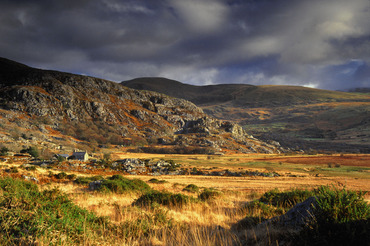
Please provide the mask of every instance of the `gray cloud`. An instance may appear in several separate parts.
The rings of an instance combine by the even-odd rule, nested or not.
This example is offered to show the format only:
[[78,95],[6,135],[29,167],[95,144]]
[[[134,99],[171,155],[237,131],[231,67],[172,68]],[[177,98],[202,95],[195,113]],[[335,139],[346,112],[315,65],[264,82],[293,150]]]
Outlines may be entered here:
[[4,0],[0,2],[2,12],[0,19],[0,52],[2,56],[42,68],[53,69],[90,75],[118,81],[144,76],[163,76],[194,84],[239,83],[266,84],[290,84],[312,86],[329,89],[340,89],[364,86],[369,87],[370,55],[370,4],[369,0],[303,0],[261,0],[257,1],[219,0],[156,0],[152,1],[136,0],[121,1],[117,0],[90,1],[54,0],[14,1]]

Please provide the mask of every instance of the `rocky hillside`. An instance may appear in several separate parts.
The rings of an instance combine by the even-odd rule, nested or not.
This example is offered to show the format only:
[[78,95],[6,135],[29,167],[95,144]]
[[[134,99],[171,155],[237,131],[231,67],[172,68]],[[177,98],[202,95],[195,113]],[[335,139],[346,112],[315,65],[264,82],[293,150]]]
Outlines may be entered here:
[[[113,144],[135,146],[144,146],[149,151],[158,151],[158,144],[162,145],[161,149],[186,149],[190,152],[195,151],[207,153],[214,153],[219,151],[230,150],[246,152],[278,152],[279,146],[275,143],[268,144],[260,141],[247,134],[241,127],[235,124],[214,119],[206,115],[203,110],[186,100],[170,97],[156,92],[135,90],[107,80],[55,71],[37,69],[2,58],[0,58],[0,133],[4,141],[13,138],[33,139],[36,131],[40,131],[44,134],[54,134],[53,139],[66,139],[66,136],[72,137],[77,141],[83,141],[92,145]],[[19,130],[14,132],[15,127]]]
[[154,91],[189,100],[193,102],[204,110],[208,114],[218,119],[229,120],[239,123],[248,132],[261,139],[272,139],[278,141],[286,147],[309,150],[311,149],[320,150],[358,152],[370,152],[370,94],[362,93],[351,93],[316,89],[297,86],[258,86],[238,84],[232,84],[201,86],[188,85],[175,81],[162,78],[140,78],[123,82],[123,85],[138,89]]

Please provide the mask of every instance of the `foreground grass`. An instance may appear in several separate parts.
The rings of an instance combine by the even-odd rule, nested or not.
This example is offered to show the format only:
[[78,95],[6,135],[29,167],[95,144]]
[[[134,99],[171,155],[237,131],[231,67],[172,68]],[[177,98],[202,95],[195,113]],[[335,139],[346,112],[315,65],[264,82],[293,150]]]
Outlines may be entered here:
[[[261,195],[243,192],[210,190],[203,188],[182,191],[187,185],[176,184],[170,189],[164,190],[163,183],[152,183],[150,187],[141,181],[126,179],[121,176],[113,176],[104,180],[117,181],[113,186],[110,182],[100,190],[92,192],[84,191],[84,185],[74,183],[74,191],[79,187],[81,192],[67,195],[55,189],[39,191],[38,187],[34,184],[20,180],[8,178],[0,179],[0,244],[9,245],[153,245],[293,245],[299,243],[303,245],[331,245],[332,241],[339,245],[360,245],[368,239],[369,223],[369,205],[363,201],[363,193],[350,191],[333,187],[323,186],[313,190],[293,190],[282,192],[278,190],[272,190]],[[270,224],[264,225],[260,223],[285,213],[296,204],[312,196],[316,196],[317,202],[314,212],[314,219],[302,229]],[[126,189],[117,188],[122,186]]]
[[56,189],[47,190],[40,192],[35,184],[15,179],[8,178],[4,179],[0,179],[0,191],[1,195],[0,204],[0,228],[3,245],[21,244],[27,245],[36,243],[59,244],[81,243],[87,237],[99,232],[106,222],[103,217],[98,217],[94,214],[73,204],[67,196]]

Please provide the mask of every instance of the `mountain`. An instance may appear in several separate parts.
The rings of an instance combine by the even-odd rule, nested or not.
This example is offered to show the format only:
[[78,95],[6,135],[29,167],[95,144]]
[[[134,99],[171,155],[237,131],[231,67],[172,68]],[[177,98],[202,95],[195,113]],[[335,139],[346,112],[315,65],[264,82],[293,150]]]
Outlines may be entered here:
[[175,97],[183,98],[191,101],[200,107],[208,114],[219,119],[233,121],[242,125],[245,130],[262,139],[272,139],[278,141],[285,147],[334,151],[365,152],[370,152],[370,95],[365,93],[352,93],[317,89],[298,86],[256,86],[244,84],[226,84],[202,86],[187,85],[179,82],[162,78],[140,78],[122,82],[123,85],[133,88],[159,92]]
[[357,88],[349,89],[348,92],[361,93],[370,93],[370,87],[360,87],[362,88]]
[[228,103],[234,106],[251,107],[270,107],[288,105],[297,105],[301,104],[314,103],[350,101],[367,101],[370,97],[342,92],[316,89],[299,86],[270,86],[272,85],[257,86],[245,84],[225,84],[201,86],[188,85],[180,82],[164,78],[149,78],[139,78],[122,82],[121,84],[128,87],[141,90],[146,90],[158,92],[174,97],[181,98],[191,101],[196,104],[201,106],[212,105],[218,105],[224,103]]
[[131,146],[137,150],[193,153],[192,152],[212,153],[229,150],[249,153],[254,152],[274,153],[279,152],[280,147],[273,143],[267,144],[249,135],[238,125],[230,122],[217,120],[205,114],[201,108],[186,100],[172,97],[156,92],[135,90],[117,83],[97,78],[55,71],[37,69],[0,57],[0,142],[9,144],[13,141],[19,141],[24,145],[36,143],[59,148],[64,145],[77,145],[81,148],[93,148],[110,144]]

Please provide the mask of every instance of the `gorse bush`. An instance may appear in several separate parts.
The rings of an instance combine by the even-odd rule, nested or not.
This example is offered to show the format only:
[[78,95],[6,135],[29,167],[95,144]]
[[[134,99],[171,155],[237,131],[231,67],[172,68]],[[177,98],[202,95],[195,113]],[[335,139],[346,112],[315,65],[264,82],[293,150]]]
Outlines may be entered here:
[[368,245],[370,241],[370,207],[364,200],[365,193],[346,190],[345,188],[339,189],[335,187],[322,186],[315,190],[316,198],[316,202],[314,206],[312,223],[301,233],[300,238],[304,245]]
[[199,191],[199,187],[198,186],[193,184],[190,184],[186,186],[183,190],[183,191],[187,191],[190,192],[195,193]]
[[341,189],[334,187],[322,186],[315,190],[316,196],[316,200],[317,204],[315,208],[315,216],[317,221],[321,223],[344,223],[370,218],[370,208],[368,204],[364,201],[365,192],[358,192],[346,190],[345,188]]
[[248,210],[249,214],[259,215],[260,216],[265,219],[270,218],[284,214],[285,210],[282,208],[277,207],[273,205],[264,203],[258,200],[256,200],[247,204],[245,207]]
[[22,153],[27,153],[31,155],[32,157],[37,158],[39,157],[39,152],[37,148],[35,147],[28,147],[30,148],[23,149],[19,152]]
[[290,209],[291,208],[298,203],[302,202],[308,198],[312,196],[314,196],[314,192],[306,190],[302,190],[296,189],[289,191],[284,192],[280,192],[278,189],[274,189],[263,194],[259,200],[261,202],[277,207],[281,207],[286,209]]
[[167,183],[167,181],[165,180],[159,180],[155,178],[153,178],[147,181],[150,183],[160,184]]
[[102,180],[101,187],[100,185],[99,191],[108,192],[120,193],[133,192],[146,192],[150,190],[151,190],[150,186],[143,181],[138,179],[134,179],[132,180],[122,177],[124,176],[118,175],[114,175],[108,179],[106,179]]
[[66,179],[68,175],[64,172],[60,172],[60,173],[54,175],[55,178],[60,179]]
[[102,180],[104,179],[104,177],[99,175],[98,176],[86,177],[78,177],[73,181],[77,184],[87,185],[88,184],[93,181]]
[[203,189],[205,190],[198,195],[198,199],[200,199],[202,201],[211,201],[221,196],[221,192],[213,189]]
[[98,217],[91,213],[75,205],[64,195],[57,189],[47,190],[40,192],[35,184],[17,179],[5,178],[7,179],[0,179],[0,241],[6,245],[34,245],[37,237],[49,238],[56,241],[48,241],[47,244],[58,244],[59,240],[63,240],[67,243],[77,243],[82,242],[84,235],[89,235],[93,230],[95,234],[102,228],[105,221],[102,217]]
[[370,240],[370,236],[368,232],[370,231],[370,207],[364,200],[364,192],[360,192],[350,191],[344,188],[340,189],[335,187],[322,186],[312,191],[302,190],[297,189],[285,192],[279,192],[277,189],[264,193],[260,199],[247,205],[247,209],[252,209],[252,215],[259,214],[263,220],[272,217],[281,215],[298,203],[302,202],[310,197],[315,197],[315,201],[313,205],[312,213],[308,219],[310,221],[295,240],[297,245],[367,245]]
[[19,166],[23,169],[24,169],[28,171],[36,171],[37,170],[36,166],[30,166],[23,165]]
[[9,149],[6,147],[2,147],[0,150],[0,156],[4,156],[8,155]]
[[164,192],[153,190],[144,194],[137,199],[133,204],[133,205],[142,206],[149,206],[155,203],[162,205],[169,206],[173,206],[182,207],[182,206],[194,201],[191,197],[181,194],[178,193],[176,194],[168,192]]

